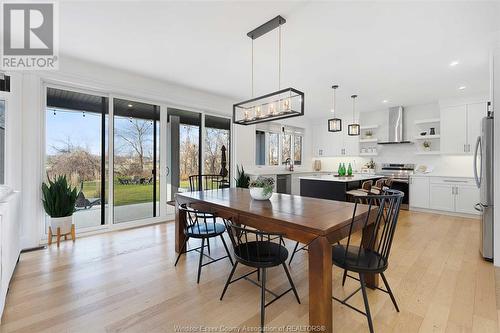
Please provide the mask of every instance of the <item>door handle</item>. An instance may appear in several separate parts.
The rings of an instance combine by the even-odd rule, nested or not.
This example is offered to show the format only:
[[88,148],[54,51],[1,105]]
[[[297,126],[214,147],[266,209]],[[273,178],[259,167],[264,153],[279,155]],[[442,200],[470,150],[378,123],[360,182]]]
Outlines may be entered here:
[[474,163],[473,168],[474,173],[474,177],[477,187],[480,188],[482,175],[482,153],[481,156],[481,161],[480,159],[481,164],[481,168],[478,176],[477,163],[478,152],[481,146],[481,136],[478,136],[475,147],[473,162]]
[[166,176],[169,176],[170,170],[168,166],[166,168]]

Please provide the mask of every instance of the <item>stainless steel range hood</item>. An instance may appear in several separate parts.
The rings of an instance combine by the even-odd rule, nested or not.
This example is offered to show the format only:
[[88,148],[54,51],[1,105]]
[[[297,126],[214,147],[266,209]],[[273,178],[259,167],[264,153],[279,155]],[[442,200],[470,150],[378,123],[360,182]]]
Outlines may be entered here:
[[411,144],[412,142],[404,140],[404,133],[403,129],[404,125],[404,110],[402,106],[393,107],[389,108],[388,123],[388,141],[380,142],[377,144]]

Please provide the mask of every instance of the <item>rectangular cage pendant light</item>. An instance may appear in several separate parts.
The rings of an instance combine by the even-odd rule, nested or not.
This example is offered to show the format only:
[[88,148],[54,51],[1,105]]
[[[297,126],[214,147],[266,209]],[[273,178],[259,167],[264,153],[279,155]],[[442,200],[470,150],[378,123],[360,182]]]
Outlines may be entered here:
[[[281,89],[281,27],[286,21],[283,17],[278,16],[246,34],[252,39],[252,98],[248,100],[234,104],[233,107],[233,123],[243,125],[248,125],[304,115],[304,93],[292,87]],[[253,40],[277,28],[279,28],[279,45],[278,90],[258,97],[253,98]]]
[[304,115],[304,93],[293,88],[287,88],[282,90],[278,91],[245,101],[233,105],[233,122],[237,124],[246,125],[254,124],[274,120],[300,116]]
[[341,132],[342,130],[342,120],[338,118],[331,118],[333,119],[328,119],[328,131],[333,132]]

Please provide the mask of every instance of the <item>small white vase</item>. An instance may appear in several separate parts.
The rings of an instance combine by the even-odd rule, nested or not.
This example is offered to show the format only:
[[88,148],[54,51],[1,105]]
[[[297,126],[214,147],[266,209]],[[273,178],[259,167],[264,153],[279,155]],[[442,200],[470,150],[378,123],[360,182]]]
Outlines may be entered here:
[[251,188],[250,189],[250,194],[253,199],[258,200],[267,200],[271,197],[273,193],[272,191],[268,193],[264,194],[264,188],[257,187],[253,187]]
[[50,224],[52,232],[55,235],[57,232],[57,228],[61,228],[60,229],[61,234],[66,234],[71,232],[71,227],[73,223],[73,216],[68,216],[64,217],[51,217],[50,220]]

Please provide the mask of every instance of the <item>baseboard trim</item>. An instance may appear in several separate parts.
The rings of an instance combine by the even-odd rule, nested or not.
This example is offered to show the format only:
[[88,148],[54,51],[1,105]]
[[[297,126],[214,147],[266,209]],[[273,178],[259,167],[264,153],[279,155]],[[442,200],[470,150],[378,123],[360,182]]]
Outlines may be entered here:
[[480,215],[472,214],[461,213],[445,211],[429,209],[413,207],[409,206],[409,211],[413,211],[420,212],[438,214],[451,216],[467,218],[476,219],[480,219]]

